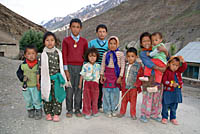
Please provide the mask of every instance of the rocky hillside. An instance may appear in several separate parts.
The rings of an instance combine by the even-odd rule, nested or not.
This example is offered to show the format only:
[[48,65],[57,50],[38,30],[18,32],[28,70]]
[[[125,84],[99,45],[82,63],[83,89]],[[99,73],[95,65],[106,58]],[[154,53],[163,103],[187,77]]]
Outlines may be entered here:
[[[171,44],[175,44],[177,51],[189,42],[193,41],[200,36],[200,0],[155,0],[151,1],[143,0],[130,0],[125,2],[114,8],[100,15],[90,19],[84,22],[83,25],[82,36],[90,40],[96,37],[95,30],[97,24],[103,23],[108,26],[109,37],[111,35],[117,35],[120,39],[121,48],[128,44],[131,45],[137,44],[140,34],[145,31],[154,32],[158,31],[163,33],[165,41]],[[57,35],[65,35],[60,33]]]
[[112,8],[115,7],[125,0],[102,0],[102,1],[96,4],[92,4],[82,8],[76,12],[75,12],[64,17],[56,17],[53,19],[45,23],[43,22],[41,22],[41,25],[45,27],[47,29],[53,31],[61,30],[66,28],[66,27],[69,23],[71,19],[76,17],[82,19],[80,20],[84,21],[88,19],[103,13]]
[[3,5],[0,3],[0,37],[0,42],[13,42],[13,39],[16,42],[18,42],[22,34],[27,31],[27,30],[32,29],[39,31],[47,31],[43,27],[36,24],[19,15],[7,8]]

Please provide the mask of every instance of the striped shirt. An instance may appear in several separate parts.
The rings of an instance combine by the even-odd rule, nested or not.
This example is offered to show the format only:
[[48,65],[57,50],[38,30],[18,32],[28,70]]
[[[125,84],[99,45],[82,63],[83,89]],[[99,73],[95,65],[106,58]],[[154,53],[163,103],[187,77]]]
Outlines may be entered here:
[[96,62],[99,64],[101,64],[103,56],[104,53],[108,51],[108,41],[107,40],[103,40],[103,41],[97,38],[98,39],[91,40],[88,45],[88,48],[95,47],[98,51],[100,55],[99,60]]

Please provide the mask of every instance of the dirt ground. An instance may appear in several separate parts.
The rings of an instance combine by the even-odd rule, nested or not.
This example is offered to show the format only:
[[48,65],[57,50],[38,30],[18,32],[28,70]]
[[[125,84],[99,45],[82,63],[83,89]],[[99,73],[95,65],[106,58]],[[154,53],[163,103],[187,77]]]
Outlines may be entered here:
[[[126,117],[120,118],[109,118],[102,114],[101,113],[99,117],[95,117],[89,120],[85,120],[84,118],[78,118],[74,116],[70,119],[65,117],[66,110],[65,109],[65,101],[63,104],[63,111],[61,117],[61,122],[56,122],[46,121],[44,115],[43,116],[42,120],[29,119],[25,108],[25,104],[20,87],[20,83],[17,78],[15,73],[21,61],[12,60],[5,58],[0,57],[0,134],[131,134],[135,133],[140,134],[200,134],[200,88],[193,88],[184,86],[183,91],[183,103],[179,105],[177,113],[177,119],[181,125],[175,126],[170,123],[165,125],[155,121],[151,120],[147,123],[143,123],[138,119],[133,121],[130,117],[128,108]],[[137,101],[137,117],[139,118],[140,114],[140,107],[142,99],[142,94],[139,94]]]

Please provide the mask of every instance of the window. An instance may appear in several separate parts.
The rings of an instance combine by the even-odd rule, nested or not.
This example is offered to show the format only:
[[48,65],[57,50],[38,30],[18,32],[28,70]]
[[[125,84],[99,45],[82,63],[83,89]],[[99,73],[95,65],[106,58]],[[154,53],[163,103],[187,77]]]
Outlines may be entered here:
[[194,79],[198,79],[199,71],[199,67],[197,66],[188,65],[187,69],[186,70],[183,74],[183,77],[193,78]]

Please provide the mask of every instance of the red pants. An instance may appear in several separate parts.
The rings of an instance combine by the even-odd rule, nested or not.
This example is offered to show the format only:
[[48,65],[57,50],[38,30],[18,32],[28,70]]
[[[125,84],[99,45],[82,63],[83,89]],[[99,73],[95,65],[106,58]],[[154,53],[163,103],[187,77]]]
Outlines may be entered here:
[[[132,117],[136,115],[136,109],[137,95],[137,89],[128,89],[131,91],[128,91],[128,92],[123,99],[121,103],[120,114],[124,115],[126,113],[127,103],[130,102],[130,113]],[[126,91],[122,91],[122,96],[124,95]]]
[[[162,79],[162,77],[163,73],[158,70],[154,70],[155,74],[155,82],[157,83],[161,83]],[[152,61],[156,66],[161,67],[166,67],[166,63],[165,65],[161,60],[157,59],[152,59]],[[151,73],[152,69],[145,66],[144,75],[145,76],[151,76]]]
[[86,81],[84,82],[83,97],[83,109],[82,113],[86,115],[91,115],[91,109],[93,114],[99,113],[98,112],[98,107],[97,103],[98,104],[99,88],[99,84],[97,82],[91,81]]

